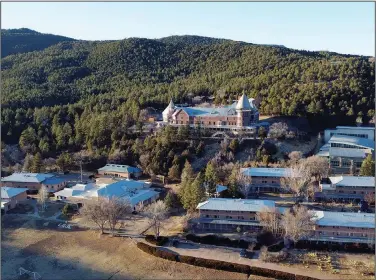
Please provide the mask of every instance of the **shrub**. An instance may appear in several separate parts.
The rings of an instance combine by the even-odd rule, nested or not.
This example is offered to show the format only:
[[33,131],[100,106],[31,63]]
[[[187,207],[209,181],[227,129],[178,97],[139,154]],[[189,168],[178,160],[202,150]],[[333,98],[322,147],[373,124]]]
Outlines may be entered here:
[[159,236],[157,240],[155,240],[155,236],[151,235],[146,235],[145,238],[146,241],[154,245],[161,246],[168,242],[168,237],[160,236]]
[[281,242],[271,245],[268,247],[268,251],[271,252],[276,252],[281,251],[284,247],[284,243],[282,240]]
[[257,241],[260,245],[264,245],[268,246],[273,245],[276,241],[274,236],[271,232],[267,231],[265,231],[257,235]]
[[62,210],[62,214],[65,216],[67,216],[72,213],[74,212],[74,210],[73,206],[69,204],[65,204]]

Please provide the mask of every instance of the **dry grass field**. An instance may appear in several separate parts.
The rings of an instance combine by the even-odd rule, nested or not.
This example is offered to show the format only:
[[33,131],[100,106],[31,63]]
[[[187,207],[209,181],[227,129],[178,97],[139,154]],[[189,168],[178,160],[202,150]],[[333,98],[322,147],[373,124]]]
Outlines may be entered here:
[[[196,267],[179,263],[174,263],[151,256],[139,250],[131,239],[99,235],[98,231],[70,229],[59,229],[56,222],[51,222],[37,221],[30,218],[11,216],[3,216],[2,221],[2,259],[1,279],[26,279],[19,275],[19,267],[37,272],[41,275],[42,279],[124,279],[247,279],[246,275]],[[250,276],[250,279],[266,279],[266,278]]]

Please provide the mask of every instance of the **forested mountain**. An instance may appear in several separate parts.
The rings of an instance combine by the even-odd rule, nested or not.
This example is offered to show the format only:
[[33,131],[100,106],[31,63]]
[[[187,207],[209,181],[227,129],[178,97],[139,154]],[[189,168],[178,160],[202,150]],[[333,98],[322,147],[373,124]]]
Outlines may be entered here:
[[42,50],[48,47],[63,41],[73,41],[74,39],[66,37],[56,35],[39,33],[39,32],[25,28],[19,29],[1,29],[1,57],[4,57],[8,55]]
[[[2,59],[2,139],[8,143],[18,143],[21,133],[26,133],[21,140],[29,139],[25,143],[32,142],[36,150],[47,151],[59,151],[84,147],[96,147],[105,149],[116,148],[129,126],[141,123],[140,110],[148,106],[164,108],[172,97],[177,103],[187,101],[188,94],[209,96],[214,95],[216,104],[227,104],[243,93],[260,100],[260,114],[314,116],[322,120],[334,116],[342,120],[349,118],[353,121],[361,115],[366,123],[374,113],[374,65],[368,58],[334,53],[300,51],[279,47],[254,45],[247,43],[193,36],[175,36],[155,40],[135,38],[109,42],[92,42],[80,41],[62,42],[41,51],[7,56]],[[322,124],[328,123],[318,120]]]

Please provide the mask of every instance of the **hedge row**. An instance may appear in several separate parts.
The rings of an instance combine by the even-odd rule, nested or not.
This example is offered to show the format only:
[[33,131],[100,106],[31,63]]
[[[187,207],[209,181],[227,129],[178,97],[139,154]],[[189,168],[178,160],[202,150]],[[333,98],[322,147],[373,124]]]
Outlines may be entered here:
[[345,243],[337,243],[331,244],[333,243],[315,242],[304,241],[300,241],[295,244],[295,248],[300,249],[316,250],[321,251],[340,251],[356,253],[374,253],[375,247],[371,245],[371,249],[367,244]]
[[247,274],[248,277],[250,274],[285,280],[319,280],[311,277],[297,275],[285,272],[268,269],[257,267],[252,267],[247,265],[239,264],[216,260],[207,259],[199,258],[191,256],[179,255],[175,253],[168,251],[162,249],[157,247],[151,246],[147,244],[138,242],[137,247],[143,251],[154,256],[162,258],[173,261],[184,263],[191,265],[208,268],[233,272]]
[[156,241],[155,236],[151,235],[146,235],[145,238],[145,240],[152,244],[159,246],[161,246],[168,242],[168,237],[160,236],[159,236]]
[[232,263],[223,261],[207,259],[199,258],[196,257],[179,255],[179,258],[180,262],[184,263],[201,267],[210,268],[214,269],[227,271],[232,272],[243,273],[249,275],[250,273],[250,267],[247,265]]
[[137,245],[138,248],[143,251],[154,256],[158,257],[172,261],[179,261],[178,256],[178,254],[156,247],[152,246],[149,245],[144,243],[138,242]]
[[243,240],[237,241],[239,240],[232,240],[228,238],[222,237],[220,237],[216,235],[212,235],[198,236],[191,234],[186,234],[186,239],[197,243],[201,243],[211,245],[224,246],[229,247],[242,248],[247,249],[249,245],[248,241]]

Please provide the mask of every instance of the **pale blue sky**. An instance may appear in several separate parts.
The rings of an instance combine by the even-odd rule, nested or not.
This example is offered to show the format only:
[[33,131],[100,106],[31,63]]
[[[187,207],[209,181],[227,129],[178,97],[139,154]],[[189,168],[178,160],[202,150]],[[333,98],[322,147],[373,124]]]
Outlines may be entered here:
[[344,53],[374,56],[375,24],[375,3],[334,3],[293,2],[279,3],[273,2],[201,3],[187,2],[163,3],[137,2],[107,3],[68,3],[16,3],[4,2],[0,4],[2,9],[1,20],[2,28],[17,28],[26,27],[40,32],[62,35],[78,39],[93,40],[112,40],[133,37],[158,38],[174,35],[198,35],[236,40],[261,44],[280,44],[290,48],[310,50],[325,50]]

